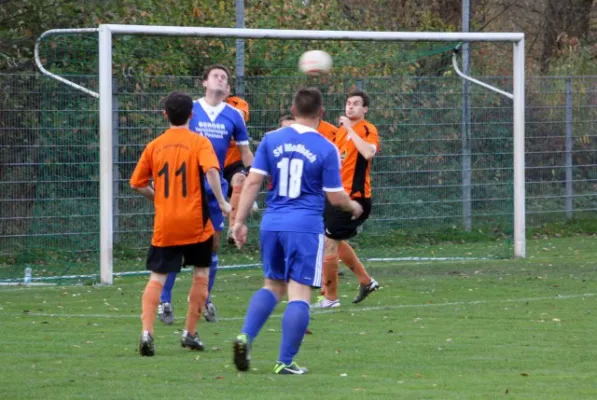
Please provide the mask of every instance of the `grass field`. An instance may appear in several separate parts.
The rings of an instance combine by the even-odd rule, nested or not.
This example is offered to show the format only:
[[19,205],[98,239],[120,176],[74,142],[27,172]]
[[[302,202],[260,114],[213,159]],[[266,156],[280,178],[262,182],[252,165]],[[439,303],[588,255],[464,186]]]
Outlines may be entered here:
[[486,260],[447,262],[371,263],[367,267],[384,288],[359,305],[349,303],[356,291],[355,278],[348,273],[342,280],[341,293],[342,306],[339,310],[312,312],[311,334],[306,337],[297,361],[311,370],[307,376],[276,376],[271,373],[278,352],[282,303],[262,332],[253,349],[252,372],[237,374],[231,361],[231,341],[240,328],[249,297],[261,285],[260,270],[221,271],[213,299],[223,320],[215,324],[201,322],[199,330],[210,351],[199,353],[182,349],[179,344],[190,274],[182,274],[174,293],[177,320],[174,326],[156,325],[156,357],[143,359],[137,352],[140,324],[140,299],[147,277],[118,278],[113,286],[0,287],[0,362],[3,367],[0,399],[104,399],[306,399],[592,399],[597,398],[597,238],[591,235],[578,237],[529,240],[527,260]]

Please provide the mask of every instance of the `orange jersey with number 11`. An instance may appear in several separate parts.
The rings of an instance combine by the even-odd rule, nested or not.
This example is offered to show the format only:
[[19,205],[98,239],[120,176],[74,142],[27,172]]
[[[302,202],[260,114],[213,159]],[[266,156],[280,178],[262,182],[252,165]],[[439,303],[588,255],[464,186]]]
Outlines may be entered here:
[[159,247],[173,246],[197,243],[207,240],[213,235],[214,229],[208,217],[208,208],[204,198],[203,177],[205,172],[212,168],[219,169],[219,163],[209,139],[183,128],[169,129],[146,146],[130,180],[131,186],[140,188],[148,186],[150,178],[154,180],[155,199],[154,197],[155,212],[152,245]]

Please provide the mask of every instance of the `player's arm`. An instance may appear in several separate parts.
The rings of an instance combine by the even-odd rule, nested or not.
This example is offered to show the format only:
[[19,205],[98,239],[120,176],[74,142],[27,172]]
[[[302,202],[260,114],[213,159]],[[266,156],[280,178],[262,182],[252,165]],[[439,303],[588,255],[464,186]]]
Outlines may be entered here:
[[245,224],[245,222],[249,215],[255,201],[256,200],[263,183],[265,176],[261,171],[255,171],[252,169],[249,174],[244,183],[240,197],[235,223]]
[[228,214],[231,210],[231,206],[227,202],[221,188],[221,182],[219,169],[215,167],[212,167],[205,172],[206,178],[210,186],[213,193],[217,200],[221,210],[224,214]]
[[238,147],[241,154],[241,159],[245,167],[249,167],[253,164],[254,158],[253,154],[249,146],[249,140],[248,131],[244,120],[239,112],[239,119],[235,125],[235,129],[233,135]]
[[241,159],[245,167],[249,167],[253,164],[254,156],[248,144],[244,145],[238,145],[238,142],[237,145],[241,154]]
[[332,151],[329,152],[325,160],[322,179],[323,185],[323,189],[330,204],[352,214],[354,219],[358,218],[363,212],[362,206],[358,202],[351,200],[351,199],[344,189],[340,174],[340,159],[337,148],[334,147]]
[[224,214],[228,214],[231,210],[230,206],[226,201],[224,194],[222,193],[220,175],[219,164],[212,145],[208,139],[201,137],[201,145],[197,154],[199,167],[203,170],[213,193],[217,200],[221,210]]
[[349,136],[355,145],[360,154],[367,160],[372,159],[376,153],[377,149],[376,145],[368,142],[363,139],[353,130],[351,126],[350,121],[347,117],[343,116],[344,117],[340,117],[340,124],[345,127]]
[[247,228],[245,223],[261,188],[264,180],[269,172],[269,163],[267,155],[267,137],[264,138],[257,149],[253,165],[248,176],[245,180],[238,204],[236,217],[233,229],[233,233],[237,247],[240,249],[247,240]]
[[155,197],[155,190],[148,184],[152,175],[150,156],[149,157],[150,151],[146,148],[143,152],[136,166],[130,181],[130,185],[132,189],[142,195],[147,199],[153,202]]

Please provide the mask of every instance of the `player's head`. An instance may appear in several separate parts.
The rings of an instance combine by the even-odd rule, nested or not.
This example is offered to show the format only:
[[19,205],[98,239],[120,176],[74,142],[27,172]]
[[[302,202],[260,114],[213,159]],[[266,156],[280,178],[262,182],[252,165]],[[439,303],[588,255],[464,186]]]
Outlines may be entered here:
[[214,64],[205,68],[202,78],[202,84],[206,91],[206,93],[211,92],[217,95],[222,97],[226,97],[230,92],[230,87],[228,82],[230,77],[230,72],[227,67],[220,64]]
[[169,121],[172,126],[181,126],[186,125],[192,114],[193,104],[192,98],[185,93],[179,92],[172,92],[167,98],[165,102],[165,113]]
[[280,117],[279,122],[279,126],[282,127],[286,127],[294,123],[295,121],[294,117],[292,115],[288,114],[287,114]]
[[235,96],[230,96],[225,99],[225,102],[241,112],[243,115],[245,122],[249,122],[249,104],[243,99],[239,97]]
[[367,113],[370,102],[369,95],[365,91],[361,90],[355,90],[347,94],[345,106],[345,112],[346,116],[351,120],[357,120],[364,119],[366,113]]
[[299,89],[293,97],[293,103],[291,109],[292,115],[296,118],[321,119],[323,113],[323,100],[321,92],[317,88],[311,87]]

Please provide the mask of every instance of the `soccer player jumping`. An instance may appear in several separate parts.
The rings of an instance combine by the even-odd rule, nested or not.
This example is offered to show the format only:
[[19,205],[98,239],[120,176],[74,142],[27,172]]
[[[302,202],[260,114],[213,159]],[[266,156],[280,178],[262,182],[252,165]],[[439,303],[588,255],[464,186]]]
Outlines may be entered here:
[[[245,167],[249,168],[253,160],[253,155],[249,147],[249,142],[247,130],[243,117],[240,112],[224,101],[230,91],[228,80],[230,76],[229,70],[223,65],[216,64],[208,67],[204,71],[202,84],[205,89],[205,96],[193,102],[193,115],[189,124],[189,129],[204,136],[212,143],[219,163],[221,188],[222,193],[228,193],[228,184],[222,176],[224,170],[225,158],[231,139],[235,140]],[[214,195],[214,190],[210,183],[206,188],[207,199],[209,208],[209,216],[215,230],[212,258],[210,265],[209,280],[209,292],[211,293],[214,284],[218,266],[218,252],[225,220],[217,200]],[[164,323],[171,324],[173,320],[173,308],[171,302],[172,291],[176,278],[176,273],[170,273],[163,287],[158,311],[160,318]],[[204,315],[208,321],[216,321],[216,308],[208,297]]]
[[343,185],[347,194],[361,205],[364,211],[357,220],[349,213],[335,208],[332,204],[326,203],[324,215],[326,236],[323,275],[322,297],[312,307],[317,308],[326,308],[339,307],[340,303],[337,292],[338,286],[339,251],[345,263],[359,279],[359,291],[352,303],[358,303],[365,299],[368,295],[379,288],[379,283],[368,274],[352,248],[346,241],[356,235],[358,229],[368,217],[371,211],[371,193],[370,170],[372,160],[379,148],[379,139],[376,127],[365,119],[370,100],[368,95],[365,91],[356,90],[347,95],[345,107],[345,116],[340,117],[338,130],[334,141],[339,150],[342,161],[341,173]]

